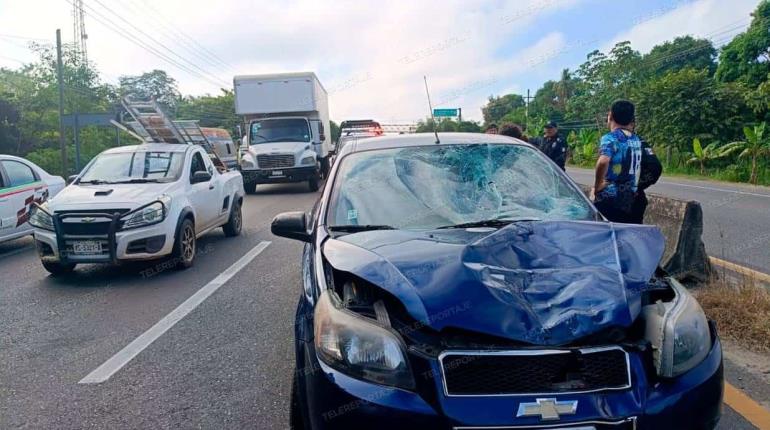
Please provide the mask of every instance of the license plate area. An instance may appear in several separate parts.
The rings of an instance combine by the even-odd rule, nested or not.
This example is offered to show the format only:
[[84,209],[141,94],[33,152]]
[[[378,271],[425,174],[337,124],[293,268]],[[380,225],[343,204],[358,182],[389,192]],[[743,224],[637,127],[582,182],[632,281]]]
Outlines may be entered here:
[[102,254],[102,243],[98,241],[72,241],[72,250],[73,254],[82,255],[95,255]]
[[272,170],[270,176],[273,177],[280,177],[284,176],[284,174],[282,170]]

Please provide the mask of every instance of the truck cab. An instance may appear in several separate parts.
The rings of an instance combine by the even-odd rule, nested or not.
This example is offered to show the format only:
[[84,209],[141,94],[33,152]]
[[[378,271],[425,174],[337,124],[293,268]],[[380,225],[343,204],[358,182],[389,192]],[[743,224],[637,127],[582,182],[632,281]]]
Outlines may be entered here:
[[243,116],[246,131],[242,139],[242,152],[240,166],[246,192],[253,193],[258,184],[277,183],[306,182],[311,191],[318,190],[321,179],[327,175],[330,164],[330,154],[333,148],[331,140],[327,133],[329,126],[328,103],[326,93],[314,73],[293,73],[252,76],[236,76],[234,80],[236,113]]

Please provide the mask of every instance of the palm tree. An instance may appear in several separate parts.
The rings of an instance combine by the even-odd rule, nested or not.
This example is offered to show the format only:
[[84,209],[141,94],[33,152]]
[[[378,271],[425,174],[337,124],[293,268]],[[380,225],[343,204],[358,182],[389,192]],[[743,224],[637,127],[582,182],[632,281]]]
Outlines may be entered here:
[[702,147],[699,138],[693,138],[693,157],[687,161],[688,164],[699,163],[700,165],[700,174],[705,175],[705,165],[707,161],[722,157],[721,153],[717,151],[717,142],[713,142],[705,147]]
[[766,123],[753,126],[753,129],[748,126],[744,127],[744,133],[746,140],[742,141],[731,142],[723,147],[719,156],[727,156],[740,151],[738,158],[746,158],[750,157],[751,161],[751,167],[750,182],[757,185],[758,177],[758,159],[764,155],[770,155],[770,139],[765,139],[764,135]]

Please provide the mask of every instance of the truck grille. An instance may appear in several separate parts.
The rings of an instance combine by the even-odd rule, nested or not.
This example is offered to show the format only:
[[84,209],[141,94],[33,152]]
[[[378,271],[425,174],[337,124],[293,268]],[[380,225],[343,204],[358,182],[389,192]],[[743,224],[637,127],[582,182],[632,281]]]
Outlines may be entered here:
[[66,236],[105,236],[108,234],[111,221],[109,215],[115,213],[126,214],[130,209],[114,209],[112,210],[84,211],[65,211],[55,213],[60,216],[61,222],[61,229],[60,233]]
[[529,394],[551,394],[626,389],[631,387],[628,354],[618,346],[591,349],[555,350],[532,351],[528,350],[468,352],[446,352],[441,355],[440,359],[446,394],[450,396],[522,395]]
[[258,155],[257,158],[258,167],[261,169],[287,168],[292,167],[296,164],[295,163],[294,155],[290,154],[278,154],[274,155]]

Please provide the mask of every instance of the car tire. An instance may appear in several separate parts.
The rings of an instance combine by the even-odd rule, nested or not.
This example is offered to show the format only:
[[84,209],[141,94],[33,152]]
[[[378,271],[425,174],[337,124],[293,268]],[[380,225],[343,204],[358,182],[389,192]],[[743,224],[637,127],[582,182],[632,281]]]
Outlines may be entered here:
[[63,264],[59,262],[41,261],[43,266],[51,275],[56,276],[60,276],[72,273],[75,267],[76,267],[76,263],[71,263]]
[[174,252],[173,257],[175,261],[175,267],[178,269],[186,269],[192,266],[197,252],[196,245],[196,238],[194,224],[190,218],[185,218],[180,225],[179,230],[177,233],[174,245]]
[[304,421],[299,401],[299,387],[298,382],[297,371],[296,368],[293,374],[290,401],[290,424],[289,428],[292,430],[303,430],[307,428]]
[[314,192],[318,191],[319,187],[319,177],[315,176],[317,177],[311,177],[308,181],[308,185],[310,192]]
[[253,183],[248,182],[244,183],[244,189],[246,193],[250,194],[254,194],[256,191],[257,184],[255,182]]
[[230,237],[238,236],[241,232],[242,228],[242,209],[240,201],[236,200],[233,204],[231,209],[229,218],[227,223],[223,225],[223,229],[225,236]]

